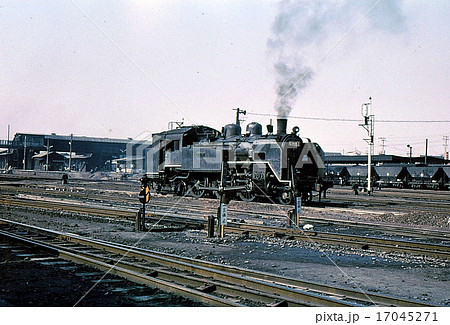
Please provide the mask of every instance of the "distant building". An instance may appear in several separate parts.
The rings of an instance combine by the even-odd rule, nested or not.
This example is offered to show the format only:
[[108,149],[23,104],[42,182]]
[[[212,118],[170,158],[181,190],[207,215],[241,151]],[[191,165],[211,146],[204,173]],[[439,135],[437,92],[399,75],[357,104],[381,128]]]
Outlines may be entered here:
[[34,170],[55,171],[60,171],[64,170],[64,156],[56,152],[52,152],[48,153],[47,151],[42,151],[32,157],[32,165]]
[[131,139],[119,139],[99,138],[79,136],[65,136],[53,134],[48,135],[38,134],[17,133],[9,146],[9,152],[0,152],[0,168],[5,169],[10,166],[14,168],[21,169],[56,170],[65,170],[84,171],[88,172],[95,171],[112,171],[112,161],[126,156],[126,148]]

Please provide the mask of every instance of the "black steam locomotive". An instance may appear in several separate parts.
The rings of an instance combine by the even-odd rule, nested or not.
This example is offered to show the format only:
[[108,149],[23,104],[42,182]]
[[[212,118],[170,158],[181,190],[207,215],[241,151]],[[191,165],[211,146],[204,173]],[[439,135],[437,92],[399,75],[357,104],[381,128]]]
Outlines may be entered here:
[[236,196],[245,201],[251,201],[258,197],[263,197],[284,204],[291,204],[296,196],[301,196],[304,202],[312,201],[312,191],[321,186],[322,178],[324,173],[323,152],[319,145],[299,137],[299,128],[295,126],[290,134],[286,133],[287,119],[277,119],[277,133],[273,133],[273,125],[267,125],[267,133],[263,134],[261,124],[254,122],[247,125],[246,133],[242,135],[240,126],[236,124],[227,124],[221,132],[206,126],[197,125],[191,126],[181,126],[174,129],[154,134],[151,149],[146,152],[147,174],[154,189],[160,193],[170,193],[200,197],[205,195],[218,196],[218,191],[224,187],[235,189]]

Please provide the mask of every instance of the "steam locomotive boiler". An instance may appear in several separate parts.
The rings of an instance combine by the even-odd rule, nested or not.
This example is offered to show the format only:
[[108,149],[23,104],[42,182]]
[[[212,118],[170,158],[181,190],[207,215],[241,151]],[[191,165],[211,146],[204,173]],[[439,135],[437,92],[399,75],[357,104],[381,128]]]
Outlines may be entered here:
[[[221,186],[235,188],[236,196],[245,201],[252,201],[257,197],[263,197],[284,204],[291,204],[295,196],[301,196],[304,202],[312,201],[312,192],[320,183],[324,173],[323,152],[319,145],[299,136],[299,127],[294,127],[291,133],[286,133],[287,119],[277,119],[277,133],[273,133],[273,125],[267,125],[267,133],[263,134],[262,125],[254,121],[246,126],[246,133],[242,135],[241,128],[238,124],[228,124],[220,132],[207,126],[197,125],[180,127],[153,135],[152,147],[147,153],[147,175],[150,179],[155,190],[160,193],[170,193],[200,197],[205,195],[216,196]],[[226,168],[222,169],[222,163],[226,163]]]

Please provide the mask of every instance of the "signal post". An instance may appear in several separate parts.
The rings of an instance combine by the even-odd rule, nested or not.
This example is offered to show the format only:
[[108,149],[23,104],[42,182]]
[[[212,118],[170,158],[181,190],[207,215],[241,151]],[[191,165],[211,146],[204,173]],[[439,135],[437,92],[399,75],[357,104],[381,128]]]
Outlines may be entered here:
[[245,186],[227,186],[228,176],[228,162],[230,158],[230,149],[227,147],[222,150],[221,180],[219,188],[220,202],[218,209],[217,217],[218,221],[217,231],[219,239],[224,237],[224,227],[227,223],[228,205],[235,195],[237,191],[245,189]]
[[138,197],[140,202],[142,203],[142,206],[137,214],[136,221],[136,231],[146,231],[145,222],[145,207],[146,203],[148,203],[150,199],[149,180],[146,174],[144,174],[144,176],[140,179],[141,183],[141,190]]
[[227,223],[227,210],[229,201],[226,195],[226,186],[225,186],[228,170],[229,150],[224,148],[222,151],[222,156],[221,177],[220,186],[219,188],[220,202],[218,210],[218,224],[217,231],[219,239],[224,237],[224,227]]

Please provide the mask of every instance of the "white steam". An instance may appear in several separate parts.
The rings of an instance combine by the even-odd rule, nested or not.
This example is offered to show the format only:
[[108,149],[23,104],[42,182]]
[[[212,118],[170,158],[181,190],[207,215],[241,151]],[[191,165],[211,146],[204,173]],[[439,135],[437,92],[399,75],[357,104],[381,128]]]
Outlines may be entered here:
[[384,30],[391,33],[398,33],[404,30],[404,17],[400,9],[401,1],[389,0],[365,0],[361,1],[341,0],[311,0],[307,1],[297,0],[282,0],[278,5],[278,11],[272,27],[272,34],[267,43],[270,55],[273,59],[273,65],[276,76],[276,86],[277,98],[275,105],[278,116],[287,117],[292,109],[298,94],[308,85],[313,76],[312,66],[330,49],[325,46],[331,47],[330,42],[335,42],[351,28],[362,16],[369,29]]

